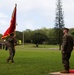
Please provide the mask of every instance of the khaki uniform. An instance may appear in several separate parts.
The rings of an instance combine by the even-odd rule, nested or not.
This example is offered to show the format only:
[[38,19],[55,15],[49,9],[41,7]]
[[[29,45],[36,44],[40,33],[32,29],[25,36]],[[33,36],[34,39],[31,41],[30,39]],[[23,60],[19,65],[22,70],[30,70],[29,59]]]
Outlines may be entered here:
[[64,64],[64,68],[65,70],[69,70],[70,66],[69,64],[69,60],[71,55],[71,53],[73,49],[73,40],[72,36],[68,34],[64,34],[63,38],[62,47],[62,63]]
[[7,60],[12,60],[10,61],[14,62],[13,58],[15,54],[15,45],[16,41],[15,38],[11,38],[9,37],[7,41],[7,46],[9,50],[9,56]]

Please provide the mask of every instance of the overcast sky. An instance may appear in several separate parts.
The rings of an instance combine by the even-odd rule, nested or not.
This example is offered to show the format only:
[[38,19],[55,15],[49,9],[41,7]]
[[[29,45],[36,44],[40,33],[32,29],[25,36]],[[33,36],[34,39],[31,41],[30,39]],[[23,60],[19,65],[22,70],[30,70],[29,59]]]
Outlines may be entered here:
[[[18,24],[16,28],[16,30],[22,31],[28,29],[34,30],[35,29],[39,29],[43,27],[49,28],[53,28],[55,24],[55,20],[56,8],[57,0],[0,0],[0,33],[1,33],[3,34],[9,26],[10,24],[11,16],[16,2],[17,6],[17,24]],[[74,0],[62,0],[62,8],[64,12],[64,19],[65,27],[71,28],[73,27],[74,29]]]

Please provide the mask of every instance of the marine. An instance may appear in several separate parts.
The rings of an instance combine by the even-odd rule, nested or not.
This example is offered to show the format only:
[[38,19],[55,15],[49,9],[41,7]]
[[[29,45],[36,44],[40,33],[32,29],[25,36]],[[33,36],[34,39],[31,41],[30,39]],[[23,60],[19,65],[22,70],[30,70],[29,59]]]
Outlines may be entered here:
[[62,62],[64,66],[64,71],[61,71],[61,73],[69,73],[70,66],[69,59],[70,59],[73,48],[73,39],[71,35],[69,33],[69,29],[68,28],[64,28],[63,33],[64,33],[63,37],[62,46]]
[[7,40],[7,47],[9,50],[9,57],[7,58],[7,62],[9,62],[11,60],[12,63],[14,63],[14,58],[13,60],[15,53],[15,46],[17,43],[16,38],[15,40],[15,36],[12,32],[12,34],[10,34],[9,38]]

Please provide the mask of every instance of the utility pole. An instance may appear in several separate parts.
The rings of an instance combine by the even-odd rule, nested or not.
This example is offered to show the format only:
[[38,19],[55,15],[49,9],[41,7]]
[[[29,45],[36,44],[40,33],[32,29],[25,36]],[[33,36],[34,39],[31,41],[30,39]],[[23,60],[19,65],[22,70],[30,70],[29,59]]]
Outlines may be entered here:
[[57,6],[56,11],[55,24],[56,36],[56,37],[58,41],[59,46],[59,50],[61,50],[61,45],[63,33],[62,30],[64,27],[63,12],[62,11],[62,4],[61,0],[57,0]]
[[23,48],[24,46],[24,30],[23,32]]

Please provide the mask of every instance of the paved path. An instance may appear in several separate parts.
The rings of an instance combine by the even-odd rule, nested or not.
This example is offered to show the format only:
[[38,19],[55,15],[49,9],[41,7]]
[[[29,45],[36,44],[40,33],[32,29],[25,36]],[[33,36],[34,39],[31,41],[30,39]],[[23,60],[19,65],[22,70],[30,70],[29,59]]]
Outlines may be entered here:
[[59,72],[52,72],[54,73],[49,73],[49,75],[74,75],[74,73],[64,74],[63,74]]
[[28,49],[34,49],[32,50],[36,49],[34,50],[38,49],[45,50],[43,49],[50,50],[60,50],[57,48],[23,48],[27,50]]

